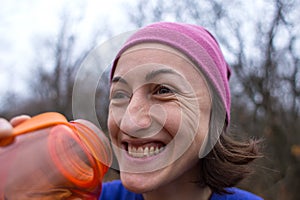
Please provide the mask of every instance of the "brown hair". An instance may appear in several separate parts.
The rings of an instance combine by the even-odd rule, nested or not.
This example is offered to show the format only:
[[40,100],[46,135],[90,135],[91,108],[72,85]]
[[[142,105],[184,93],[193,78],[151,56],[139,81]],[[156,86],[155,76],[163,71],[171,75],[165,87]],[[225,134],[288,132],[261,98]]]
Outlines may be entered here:
[[209,137],[206,146],[211,149],[206,156],[200,159],[200,176],[201,186],[208,186],[212,191],[220,194],[229,192],[225,190],[228,187],[232,187],[236,185],[250,174],[254,171],[249,164],[257,158],[263,157],[260,151],[260,140],[255,140],[251,139],[247,141],[242,141],[235,139],[232,135],[227,132],[229,129],[226,120],[224,120],[225,116],[225,109],[218,95],[214,90],[209,81],[207,81],[212,99],[212,107],[211,111]]
[[221,134],[219,139],[209,154],[200,160],[200,168],[201,173],[200,178],[202,184],[211,188],[212,191],[218,193],[228,193],[225,188],[234,186],[242,180],[253,171],[248,164],[257,158],[261,156],[258,145],[259,141],[254,140],[250,140],[247,142],[243,142],[237,141],[232,138],[225,132]]

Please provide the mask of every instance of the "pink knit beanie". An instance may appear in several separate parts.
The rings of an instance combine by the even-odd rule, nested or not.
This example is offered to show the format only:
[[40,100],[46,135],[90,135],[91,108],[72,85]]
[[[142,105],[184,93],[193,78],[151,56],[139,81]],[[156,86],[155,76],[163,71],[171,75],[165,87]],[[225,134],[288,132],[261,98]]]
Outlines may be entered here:
[[112,77],[118,60],[122,53],[129,48],[140,43],[151,42],[161,43],[173,47],[189,57],[205,76],[214,88],[221,99],[226,111],[226,124],[229,125],[230,119],[230,90],[229,85],[230,69],[225,60],[217,41],[207,30],[200,26],[196,25],[171,22],[157,22],[140,29],[131,36],[126,42],[118,53],[114,61],[111,72],[111,77]]

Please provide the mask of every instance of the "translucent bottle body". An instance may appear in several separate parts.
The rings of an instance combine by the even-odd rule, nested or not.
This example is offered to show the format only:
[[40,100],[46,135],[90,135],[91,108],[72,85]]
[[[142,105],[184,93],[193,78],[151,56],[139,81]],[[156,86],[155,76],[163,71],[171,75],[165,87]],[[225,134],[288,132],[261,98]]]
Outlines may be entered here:
[[71,122],[60,123],[28,132],[25,134],[21,134],[15,137],[15,141],[11,144],[0,148],[0,199],[21,199],[23,200],[30,199],[98,199],[101,192],[102,179],[111,163],[112,153],[110,149],[109,142],[105,135],[95,126],[89,122],[84,120],[79,120]]

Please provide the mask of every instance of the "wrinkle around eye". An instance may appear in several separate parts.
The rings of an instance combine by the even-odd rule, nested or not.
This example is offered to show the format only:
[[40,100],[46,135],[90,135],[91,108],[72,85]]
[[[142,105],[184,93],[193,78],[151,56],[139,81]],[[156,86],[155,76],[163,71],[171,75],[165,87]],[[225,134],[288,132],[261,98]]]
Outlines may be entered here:
[[170,102],[177,103],[177,104],[182,106],[183,105],[189,104],[192,102],[193,102],[197,101],[198,97],[196,96],[196,92],[190,91],[184,91],[186,92],[181,91],[173,90],[173,93],[157,94],[153,94],[153,96],[156,100]]
[[188,98],[190,96],[194,96],[192,95],[196,92],[188,90],[187,88],[179,87],[170,86],[166,84],[160,84],[154,88],[153,91],[153,95],[160,96],[175,96],[184,98]]

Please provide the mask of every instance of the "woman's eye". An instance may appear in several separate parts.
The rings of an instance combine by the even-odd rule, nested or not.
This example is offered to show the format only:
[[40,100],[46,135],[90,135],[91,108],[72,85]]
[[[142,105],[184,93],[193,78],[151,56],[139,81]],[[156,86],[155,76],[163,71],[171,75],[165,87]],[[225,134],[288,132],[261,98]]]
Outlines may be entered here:
[[155,94],[167,94],[174,93],[173,90],[165,86],[160,86],[156,89]]
[[120,99],[129,98],[129,95],[123,92],[114,92],[116,93],[112,94],[111,99]]

